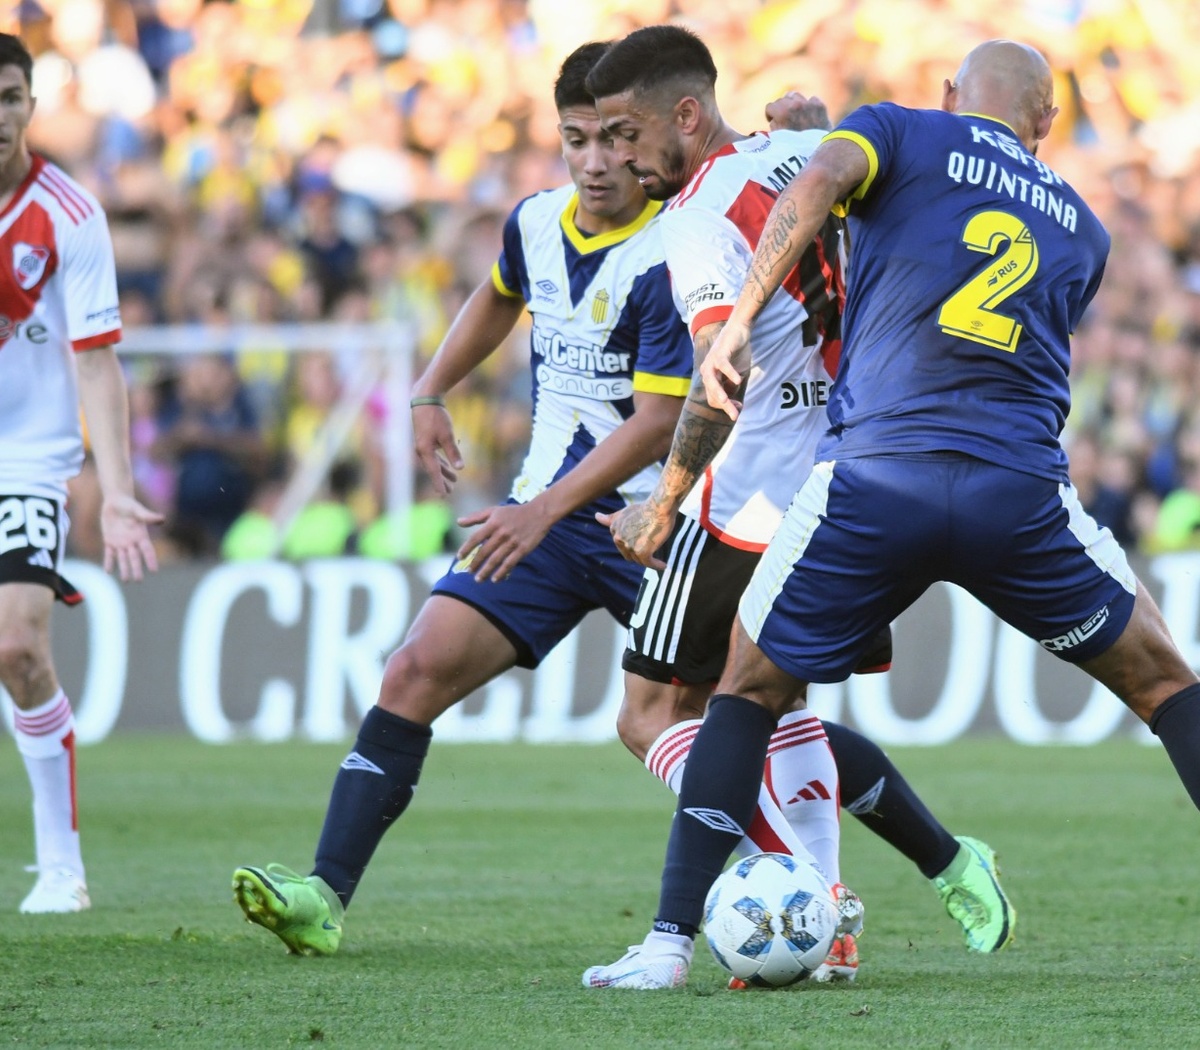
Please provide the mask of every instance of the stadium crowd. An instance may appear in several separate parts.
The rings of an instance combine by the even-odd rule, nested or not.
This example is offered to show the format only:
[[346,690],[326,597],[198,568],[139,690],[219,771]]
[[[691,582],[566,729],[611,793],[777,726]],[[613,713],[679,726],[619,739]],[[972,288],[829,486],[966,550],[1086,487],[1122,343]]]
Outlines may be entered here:
[[[0,6],[0,28],[21,33],[36,57],[34,88],[39,102],[29,142],[98,194],[110,214],[125,327],[164,323],[226,327],[242,323],[397,320],[413,323],[426,357],[467,295],[490,271],[507,211],[525,194],[565,182],[550,86],[561,57],[583,40],[615,38],[640,25],[677,19],[703,36],[718,59],[721,106],[735,128],[759,128],[764,103],[791,88],[822,96],[835,120],[859,103],[887,99],[910,105],[935,105],[960,56],[981,39],[1009,35],[1042,47],[1055,70],[1060,115],[1041,157],[1081,191],[1114,236],[1105,283],[1076,337],[1068,441],[1074,479],[1086,507],[1130,548],[1150,552],[1200,546],[1200,63],[1200,7],[1185,0],[1029,0],[985,9],[971,0],[608,0],[566,4],[546,0],[19,0]],[[279,547],[294,556],[358,549],[381,556],[419,556],[439,550],[452,530],[452,511],[419,497],[417,516],[398,523],[383,518],[387,400],[372,396],[339,452],[318,500],[287,537],[271,536],[272,516],[283,486],[317,441],[354,363],[338,348],[292,355],[276,346],[214,347],[210,355],[128,355],[135,468],[144,499],[169,517],[160,539],[163,556],[250,556]],[[468,465],[455,496],[461,511],[503,498],[529,427],[526,330],[520,327],[501,352],[448,401]],[[86,472],[72,490],[75,554],[96,556],[94,488]]]

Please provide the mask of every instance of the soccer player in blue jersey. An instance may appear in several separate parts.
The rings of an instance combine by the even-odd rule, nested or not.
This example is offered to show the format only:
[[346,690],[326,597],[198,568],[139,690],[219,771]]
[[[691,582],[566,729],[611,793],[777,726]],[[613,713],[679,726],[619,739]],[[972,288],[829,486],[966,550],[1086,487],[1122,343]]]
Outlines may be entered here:
[[340,942],[344,912],[379,841],[411,801],[437,715],[512,666],[533,667],[593,609],[606,608],[622,623],[628,623],[641,579],[642,568],[622,560],[595,516],[644,497],[654,483],[691,379],[693,349],[674,308],[658,238],[645,235],[662,206],[647,199],[634,176],[615,160],[583,80],[606,44],[588,44],[565,60],[555,88],[563,151],[574,185],[533,195],[520,203],[505,224],[502,253],[492,275],[472,294],[412,393],[415,445],[426,469],[445,493],[462,463],[442,396],[500,345],[527,306],[532,315],[533,426],[530,449],[508,502],[467,518],[474,526],[454,567],[438,582],[385,669],[379,700],[363,719],[354,748],[337,773],[311,876],[302,877],[279,866],[239,868],[234,875],[235,898],[249,919],[276,933],[294,953],[331,954]]
[[[741,600],[728,662],[692,748],[670,837],[657,917],[643,947],[659,976],[628,986],[661,989],[677,983],[672,945],[697,933],[705,893],[736,843],[733,832],[751,813],[769,737],[802,683],[844,679],[873,635],[938,579],[958,583],[1049,651],[1076,664],[1113,691],[1158,734],[1194,802],[1200,805],[1200,683],[1175,646],[1153,601],[1135,577],[1115,540],[1082,510],[1058,438],[1069,407],[1069,337],[1102,280],[1109,236],[1079,195],[1035,155],[1055,116],[1050,68],[1038,51],[1012,41],[989,41],[969,53],[936,112],[876,104],[853,112],[833,131],[772,208],[735,309],[701,366],[709,403],[736,418],[736,390],[754,359],[752,324],[831,210],[847,214],[855,253],[843,323],[844,355],[829,400],[829,428],[817,451],[817,463],[791,505]],[[709,442],[696,444],[698,462],[719,447],[724,426],[714,421]],[[690,813],[723,815],[702,822]]]

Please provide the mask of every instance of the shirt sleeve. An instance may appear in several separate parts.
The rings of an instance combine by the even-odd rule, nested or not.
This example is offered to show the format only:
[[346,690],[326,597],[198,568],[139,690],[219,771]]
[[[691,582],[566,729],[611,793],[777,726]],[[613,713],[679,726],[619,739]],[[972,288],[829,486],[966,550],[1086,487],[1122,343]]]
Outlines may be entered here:
[[868,159],[868,175],[845,199],[834,206],[833,213],[845,218],[855,201],[864,200],[886,173],[902,137],[905,110],[889,102],[859,107],[845,118],[825,139],[847,139],[862,148]]
[[121,328],[113,248],[104,213],[97,209],[91,216],[70,231],[65,239],[62,272],[67,324],[67,335],[73,349],[78,352],[118,342],[121,336]]
[[693,349],[687,329],[680,319],[672,297],[670,279],[665,263],[658,263],[638,278],[631,289],[630,298],[637,308],[639,339],[638,352],[633,377],[634,392],[665,394],[682,397],[687,395],[691,381]]
[[527,303],[530,297],[528,276],[519,216],[525,202],[521,201],[509,216],[505,223],[503,231],[502,251],[499,258],[492,268],[492,279],[494,287],[504,296],[512,298],[523,298]]
[[738,225],[737,216],[741,215],[748,229],[761,227],[775,200],[760,187],[753,187],[732,208],[728,216],[703,208],[670,210],[661,219],[666,260],[674,290],[676,304],[693,336],[706,325],[727,320],[733,309],[749,269],[754,248]]

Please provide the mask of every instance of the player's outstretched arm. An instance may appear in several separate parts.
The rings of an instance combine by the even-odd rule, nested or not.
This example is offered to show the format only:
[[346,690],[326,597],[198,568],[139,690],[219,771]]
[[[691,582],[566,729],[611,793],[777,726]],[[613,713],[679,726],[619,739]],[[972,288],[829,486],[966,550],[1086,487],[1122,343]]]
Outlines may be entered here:
[[111,572],[115,566],[121,580],[140,580],[145,570],[157,570],[156,553],[148,533],[148,525],[161,522],[162,516],[142,505],[134,496],[130,455],[127,393],[124,378],[112,346],[104,346],[77,353],[79,390],[102,494],[101,527],[104,544],[104,569]]
[[463,542],[459,557],[475,552],[471,566],[478,580],[502,579],[539,544],[553,524],[582,507],[610,493],[647,466],[662,459],[670,447],[683,399],[672,395],[635,392],[633,414],[592,449],[578,465],[527,503],[496,506],[458,519],[461,526],[480,526]]
[[[655,554],[670,533],[676,515],[686,496],[728,438],[734,422],[726,414],[708,404],[703,383],[698,372],[693,378],[690,391],[678,420],[664,468],[652,493],[644,503],[632,505],[613,515],[597,515],[597,520],[609,527],[618,550],[628,560],[656,568],[664,567]],[[723,326],[720,322],[700,328],[694,339],[696,360],[703,361]]]
[[447,392],[476,368],[501,345],[513,329],[525,306],[522,298],[503,295],[488,278],[473,292],[454,320],[431,362],[413,387],[412,423],[415,449],[421,464],[432,480],[437,494],[447,496],[464,464],[455,438],[451,419],[441,400]]
[[709,404],[735,419],[738,409],[728,392],[743,380],[734,359],[745,353],[752,324],[818,232],[832,208],[861,186],[871,174],[869,159],[863,147],[848,139],[835,138],[824,141],[798,175],[787,185],[772,208],[751,260],[747,278],[730,318],[699,369]]

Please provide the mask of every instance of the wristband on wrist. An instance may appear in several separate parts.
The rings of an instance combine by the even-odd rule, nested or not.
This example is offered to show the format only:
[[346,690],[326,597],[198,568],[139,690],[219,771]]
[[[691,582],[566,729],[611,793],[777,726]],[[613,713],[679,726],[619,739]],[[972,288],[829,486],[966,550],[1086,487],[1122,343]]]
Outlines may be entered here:
[[443,396],[426,396],[422,397],[415,397],[410,400],[410,408],[429,406],[445,407],[445,402]]

